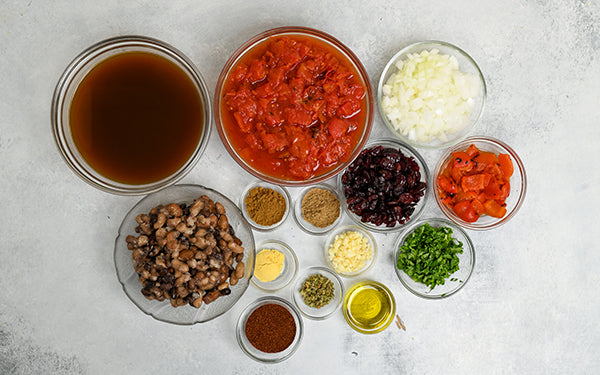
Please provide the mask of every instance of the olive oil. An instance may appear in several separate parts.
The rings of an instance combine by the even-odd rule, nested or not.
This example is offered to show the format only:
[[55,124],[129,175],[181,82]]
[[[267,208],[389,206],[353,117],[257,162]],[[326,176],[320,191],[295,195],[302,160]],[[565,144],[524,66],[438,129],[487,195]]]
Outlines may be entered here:
[[395,313],[395,303],[390,291],[386,287],[379,283],[372,281],[364,281],[356,284],[348,291],[344,301],[344,315],[351,327],[362,333],[376,333],[386,328],[391,322]]
[[203,127],[204,110],[199,92],[191,78],[177,65],[163,57],[148,52],[125,52],[110,57],[97,64],[80,82],[71,102],[69,115],[73,140],[78,151],[88,164],[98,173],[114,181],[126,184],[139,185],[156,182],[168,177],[181,168],[194,152],[200,140]]

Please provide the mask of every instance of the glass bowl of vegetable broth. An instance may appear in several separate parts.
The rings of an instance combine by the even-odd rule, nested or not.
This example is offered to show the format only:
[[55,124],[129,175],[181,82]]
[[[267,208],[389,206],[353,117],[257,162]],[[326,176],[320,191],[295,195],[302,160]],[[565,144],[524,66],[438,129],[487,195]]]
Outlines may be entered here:
[[378,84],[377,95],[378,108],[385,124],[396,137],[416,147],[435,149],[448,147],[464,138],[478,122],[482,114],[486,97],[486,85],[484,77],[474,59],[457,46],[441,41],[422,41],[410,45],[402,49],[391,58],[383,70]]
[[249,39],[234,52],[221,71],[214,95],[214,113],[217,130],[226,150],[243,169],[260,179],[277,184],[291,186],[307,186],[329,179],[345,168],[361,151],[370,134],[374,110],[374,99],[368,75],[358,57],[337,39],[321,31],[304,27],[280,27],[263,32]]
[[459,291],[468,281],[473,271],[475,263],[475,252],[473,243],[467,234],[461,227],[450,221],[442,218],[428,218],[416,222],[407,227],[397,239],[395,243],[394,269],[400,281],[409,291],[418,296],[428,299],[439,299],[448,297]]
[[469,137],[446,150],[437,163],[434,172],[432,186],[437,204],[447,218],[461,227],[473,230],[490,230],[504,224],[516,215],[523,203],[527,188],[527,179],[524,166],[516,151],[502,141],[486,136]]
[[54,138],[62,157],[70,168],[85,182],[105,192],[122,195],[143,195],[158,191],[179,181],[192,170],[205,150],[210,136],[212,107],[208,89],[203,78],[193,62],[180,51],[165,42],[142,36],[120,36],[96,43],[78,55],[68,66],[58,81],[52,101],[51,118]]

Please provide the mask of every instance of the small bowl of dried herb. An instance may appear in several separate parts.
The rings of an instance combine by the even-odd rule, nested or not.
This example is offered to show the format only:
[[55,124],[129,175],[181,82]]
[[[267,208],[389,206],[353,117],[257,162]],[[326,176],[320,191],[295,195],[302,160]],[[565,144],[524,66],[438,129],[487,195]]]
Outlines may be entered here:
[[396,240],[394,268],[400,281],[409,291],[418,296],[429,299],[439,299],[447,297],[459,291],[468,281],[473,271],[475,263],[475,256],[474,245],[465,231],[459,226],[448,220],[439,218],[431,218],[418,221],[410,225]]
[[274,229],[283,223],[289,214],[291,199],[289,193],[285,187],[261,181],[257,181],[247,186],[244,190],[241,196],[240,203],[241,210],[244,216],[253,228],[263,231],[268,231]]
[[306,188],[301,191],[294,207],[294,216],[300,228],[309,233],[318,235],[327,233],[340,222],[342,216],[340,198],[336,190],[332,187],[326,184],[318,184]]
[[300,273],[293,287],[292,292],[293,299],[297,307],[303,315],[311,319],[318,320],[323,320],[328,318],[334,314],[339,308],[344,296],[344,286],[339,276],[327,268],[316,266],[304,270]]

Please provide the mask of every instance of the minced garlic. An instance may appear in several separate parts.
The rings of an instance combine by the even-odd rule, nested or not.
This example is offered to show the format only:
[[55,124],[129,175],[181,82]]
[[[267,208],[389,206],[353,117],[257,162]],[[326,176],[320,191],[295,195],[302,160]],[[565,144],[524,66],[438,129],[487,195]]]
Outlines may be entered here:
[[373,249],[368,240],[364,235],[357,231],[348,231],[336,236],[334,241],[329,250],[329,258],[333,267],[337,272],[348,273],[352,273],[360,270],[365,267],[368,261],[372,259],[373,255]]

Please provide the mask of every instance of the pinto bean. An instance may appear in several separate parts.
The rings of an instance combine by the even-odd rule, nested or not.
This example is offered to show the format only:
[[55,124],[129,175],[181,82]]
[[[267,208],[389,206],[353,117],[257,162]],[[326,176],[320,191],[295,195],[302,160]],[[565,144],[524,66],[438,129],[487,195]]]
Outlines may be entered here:
[[141,214],[136,217],[135,231],[138,235],[128,235],[125,240],[128,249],[132,251],[132,259],[142,287],[142,294],[148,299],[161,301],[168,300],[175,307],[187,304],[198,308],[203,303],[210,303],[220,297],[231,294],[231,287],[236,285],[244,275],[245,267],[243,263],[244,249],[241,241],[234,233],[225,214],[225,208],[221,203],[212,201],[208,196],[201,196],[187,210],[184,205],[173,203],[165,205],[158,205],[150,210],[150,214]]

